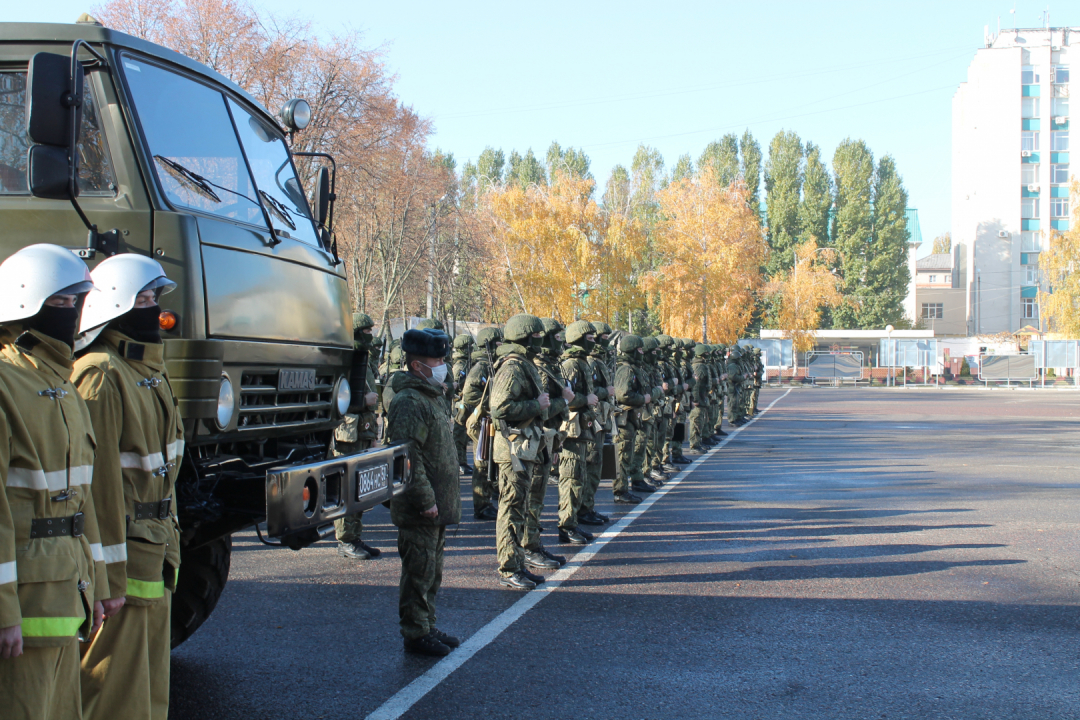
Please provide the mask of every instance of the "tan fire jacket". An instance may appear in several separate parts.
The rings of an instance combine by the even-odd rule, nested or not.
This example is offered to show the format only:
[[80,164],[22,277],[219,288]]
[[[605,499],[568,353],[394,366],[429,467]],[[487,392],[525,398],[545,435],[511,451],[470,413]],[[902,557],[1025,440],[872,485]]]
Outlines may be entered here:
[[[94,602],[110,596],[91,487],[94,469],[95,439],[88,409],[70,381],[72,358],[68,345],[31,330],[15,337],[18,326],[0,327],[0,478],[4,492],[0,493],[0,628],[20,625],[26,646],[57,646],[89,633]],[[72,535],[72,523],[60,520],[81,514],[81,535]]]
[[184,449],[183,428],[177,404],[164,368],[163,344],[139,344],[116,330],[106,329],[76,362],[73,380],[89,409],[98,440],[94,492],[112,595],[127,597],[127,604],[142,605],[164,602],[165,589],[174,590],[179,566],[179,531],[176,516],[174,487]]

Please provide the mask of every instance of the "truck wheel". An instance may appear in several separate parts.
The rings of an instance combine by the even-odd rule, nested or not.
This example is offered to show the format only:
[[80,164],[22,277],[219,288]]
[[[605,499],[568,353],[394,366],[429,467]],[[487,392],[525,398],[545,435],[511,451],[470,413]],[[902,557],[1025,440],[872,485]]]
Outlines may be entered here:
[[231,551],[231,536],[224,536],[192,550],[181,547],[181,569],[177,586],[172,601],[171,624],[171,647],[176,648],[190,637],[207,619],[215,607],[227,582],[230,567]]

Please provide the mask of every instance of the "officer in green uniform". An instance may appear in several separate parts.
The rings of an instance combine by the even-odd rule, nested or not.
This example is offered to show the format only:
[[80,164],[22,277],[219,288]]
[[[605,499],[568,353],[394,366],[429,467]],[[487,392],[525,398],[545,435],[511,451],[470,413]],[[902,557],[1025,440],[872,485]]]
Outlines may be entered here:
[[543,577],[528,572],[525,566],[523,545],[530,485],[535,464],[544,460],[541,450],[546,443],[543,422],[552,401],[529,357],[530,350],[538,353],[544,340],[544,327],[539,318],[526,314],[518,314],[508,320],[503,331],[505,343],[496,350],[497,359],[489,406],[495,430],[493,457],[499,468],[499,506],[496,524],[496,538],[500,584],[515,589],[531,590]]
[[[354,358],[357,362],[364,362],[367,357],[366,366],[357,370],[365,376],[366,393],[359,394],[360,388],[354,388],[354,404],[350,406],[349,412],[335,431],[334,440],[334,455],[339,456],[355,454],[370,449],[378,438],[378,425],[376,411],[379,398],[375,391],[376,383],[370,356],[373,349],[373,320],[368,314],[358,312],[353,314]],[[380,557],[381,551],[362,542],[362,512],[340,518],[335,521],[335,536],[338,543],[337,553],[342,557],[355,560],[365,560]],[[353,372],[353,379],[358,381],[357,372]]]
[[643,341],[638,335],[626,334],[618,339],[618,354],[615,372],[615,399],[621,411],[616,417],[617,430],[616,449],[618,460],[617,475],[613,483],[614,501],[618,504],[635,504],[641,502],[641,497],[630,492],[633,486],[644,485],[643,467],[644,463],[643,444],[638,440],[643,428],[641,418],[642,410],[652,401],[651,388],[638,374],[638,364],[643,355]]
[[443,657],[461,644],[458,639],[439,630],[436,624],[436,596],[441,584],[446,525],[459,523],[461,514],[458,466],[449,416],[444,400],[444,381],[448,373],[444,358],[451,342],[444,332],[431,330],[410,330],[402,336],[405,370],[393,376],[394,397],[388,410],[386,434],[388,442],[412,442],[411,473],[404,491],[391,500],[391,520],[398,528],[398,547],[401,560],[401,575],[399,587],[399,619],[406,652]]
[[716,347],[714,355],[714,368],[717,378],[717,404],[716,411],[712,428],[713,434],[713,439],[717,441],[728,435],[722,428],[725,398],[724,387],[726,372],[726,357],[727,347],[721,344]]
[[692,409],[689,415],[689,442],[691,451],[700,453],[706,450],[704,443],[704,431],[709,411],[711,377],[706,363],[707,345],[700,343],[695,345],[693,352],[692,369],[694,381],[692,393]]
[[610,519],[595,510],[595,496],[601,481],[605,438],[612,432],[615,410],[615,390],[613,382],[613,373],[609,362],[609,347],[612,330],[606,323],[595,321],[591,323],[594,331],[595,343],[588,355],[587,361],[592,372],[592,389],[599,401],[594,411],[599,429],[591,440],[587,440],[586,461],[586,479],[582,492],[581,509],[578,514],[579,523],[589,525],[603,525]]
[[[487,416],[489,412],[484,396],[485,389],[493,375],[493,360],[498,346],[502,344],[502,333],[496,326],[480,329],[476,338],[476,350],[472,353],[470,369],[464,381],[460,402],[461,408],[458,419],[464,426],[474,415]],[[497,512],[493,502],[497,497],[497,477],[490,459],[479,459],[474,451],[474,470],[472,478],[473,492],[473,511],[475,519],[485,521],[496,520]],[[474,448],[479,447],[481,437],[477,434],[472,437]],[[477,416],[471,424],[479,431],[479,424]]]
[[[450,369],[452,362],[452,349],[449,343],[445,360],[447,367],[447,377],[444,383],[446,389],[444,396],[447,406],[448,413],[452,416],[453,412],[454,399],[457,391],[450,373]],[[444,324],[438,318],[426,318],[421,320],[417,324],[416,329],[431,329],[441,331],[445,334],[446,330]]]
[[467,453],[468,437],[462,415],[463,405],[461,399],[462,389],[471,364],[471,355],[474,344],[472,335],[468,333],[462,333],[455,337],[453,343],[451,378],[455,386],[454,425],[453,429],[459,465],[464,475],[473,475],[473,468],[467,464]]
[[582,544],[592,537],[578,528],[584,484],[586,479],[586,456],[594,441],[596,418],[594,410],[599,402],[592,385],[592,370],[587,359],[595,343],[595,330],[590,322],[579,319],[566,328],[565,337],[568,346],[564,352],[561,367],[562,375],[573,394],[567,405],[569,415],[561,429],[565,435],[560,453],[559,496],[559,541]]
[[728,373],[730,381],[731,394],[729,400],[729,424],[736,426],[742,424],[742,410],[744,391],[744,381],[742,357],[742,350],[736,346],[731,348],[728,357]]
[[[672,368],[678,379],[680,386],[676,389],[677,407],[673,419],[672,438],[669,442],[669,461],[674,465],[683,465],[692,463],[689,459],[685,457],[682,446],[688,435],[688,421],[689,411],[692,407],[691,393],[693,380],[689,360],[689,348],[693,345],[692,341],[676,337],[673,341],[673,349],[671,359]],[[681,424],[683,428],[683,436],[681,440],[675,441],[674,436],[676,429]]]
[[[539,350],[530,354],[541,380],[543,389],[549,394],[551,402],[545,413],[544,428],[544,443],[537,461],[533,466],[524,543],[527,565],[538,567],[535,563],[529,561],[530,557],[544,556],[544,548],[541,539],[541,520],[552,463],[561,446],[562,434],[560,428],[569,416],[567,403],[574,397],[562,376],[558,361],[563,345],[563,326],[552,318],[545,318],[541,321],[544,328],[544,340]],[[565,558],[554,556],[557,562]],[[560,531],[560,542],[564,534]]]
[[656,366],[663,380],[664,397],[661,417],[658,426],[658,448],[661,464],[661,470],[667,473],[679,472],[672,460],[672,440],[676,419],[676,407],[683,388],[681,379],[672,362],[675,352],[675,341],[670,335],[662,334],[657,336],[658,345]]
[[658,428],[662,415],[664,397],[663,382],[656,368],[658,343],[655,337],[642,337],[643,349],[638,366],[638,371],[650,389],[651,402],[642,410],[642,431],[637,438],[644,461],[642,470],[643,478],[642,482],[637,484],[632,483],[631,488],[639,492],[653,492],[662,485],[667,476],[663,471],[659,453]]

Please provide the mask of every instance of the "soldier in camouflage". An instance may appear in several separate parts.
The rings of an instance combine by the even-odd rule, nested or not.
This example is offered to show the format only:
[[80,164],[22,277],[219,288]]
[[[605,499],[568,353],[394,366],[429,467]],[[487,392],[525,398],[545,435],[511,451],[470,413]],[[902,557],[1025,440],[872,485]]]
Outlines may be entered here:
[[689,415],[689,442],[691,451],[700,453],[706,451],[703,434],[708,416],[710,399],[709,395],[711,378],[706,362],[707,345],[699,343],[693,349],[692,369],[694,381],[691,395],[692,401],[692,409]]
[[544,578],[529,572],[525,566],[523,545],[530,485],[535,463],[546,461],[541,450],[546,443],[543,422],[551,405],[551,400],[537,371],[529,358],[530,351],[539,352],[544,339],[544,328],[539,318],[526,314],[518,314],[508,320],[503,331],[505,343],[496,350],[497,360],[489,402],[491,416],[496,428],[493,457],[499,468],[499,507],[496,525],[496,537],[500,583],[509,588],[529,590]]
[[658,345],[656,366],[663,380],[664,397],[661,417],[658,424],[658,450],[660,457],[662,471],[669,473],[678,472],[678,468],[672,463],[672,439],[676,422],[675,409],[683,389],[681,379],[673,363],[675,351],[675,341],[670,335],[662,334],[657,336]]
[[719,344],[714,355],[714,367],[717,374],[718,381],[717,386],[717,408],[712,429],[714,440],[720,440],[728,434],[722,429],[725,399],[726,397],[724,390],[727,372],[726,367],[726,357],[727,347],[723,344]]
[[760,348],[755,347],[753,350],[753,359],[754,363],[753,376],[754,381],[752,395],[751,414],[756,414],[759,412],[758,403],[760,393],[763,383],[765,372],[765,368],[762,359],[762,354]]
[[[484,391],[493,375],[493,360],[498,346],[502,344],[502,333],[497,327],[482,328],[476,335],[476,349],[472,354],[472,365],[464,381],[461,399],[462,410],[458,420],[464,425],[474,413],[488,414],[488,410],[484,401]],[[473,510],[475,520],[491,521],[496,519],[497,513],[494,502],[498,495],[496,477],[492,463],[475,457],[474,451],[473,496]],[[472,437],[474,448],[479,446],[480,436]],[[478,431],[480,425],[474,424]]]
[[462,333],[455,337],[453,342],[451,378],[455,385],[454,424],[453,429],[459,465],[464,475],[473,475],[473,468],[467,464],[467,453],[468,437],[462,415],[463,406],[461,400],[462,389],[470,367],[472,350],[474,343],[472,335],[468,333]]
[[615,400],[615,390],[613,382],[613,373],[609,363],[609,346],[612,330],[605,322],[592,322],[596,342],[588,355],[587,361],[592,372],[592,388],[599,401],[595,412],[600,429],[591,440],[587,441],[586,460],[586,479],[582,492],[581,509],[578,514],[579,523],[589,525],[603,525],[610,519],[595,510],[595,496],[600,484],[603,464],[603,449],[606,435],[611,432],[611,427],[614,420]]
[[565,337],[568,347],[563,351],[562,374],[574,396],[566,403],[569,414],[561,429],[565,437],[559,457],[559,541],[580,545],[587,542],[592,536],[579,529],[579,515],[586,476],[586,456],[594,441],[596,418],[594,411],[599,402],[592,385],[592,371],[587,358],[595,343],[595,331],[591,323],[579,319],[566,328]]
[[631,492],[631,486],[644,483],[643,470],[644,461],[643,445],[637,440],[643,429],[641,413],[651,401],[651,387],[638,373],[638,363],[644,352],[642,338],[627,333],[619,338],[617,363],[615,371],[615,383],[616,401],[621,411],[616,417],[617,430],[616,449],[618,460],[617,475],[613,483],[614,500],[618,504],[635,504],[641,502],[641,498]]
[[[366,391],[362,396],[354,392],[354,405],[350,406],[349,412],[335,431],[333,452],[335,456],[355,454],[370,449],[378,437],[378,428],[376,408],[379,399],[375,389],[376,385],[375,374],[372,368],[373,330],[374,322],[368,314],[358,312],[353,314],[354,358],[360,362],[366,361],[366,367],[358,369],[366,376]],[[335,536],[338,543],[337,551],[340,556],[355,560],[364,560],[380,557],[381,551],[362,542],[362,512],[340,518],[335,521]]]
[[398,528],[398,547],[401,560],[401,576],[399,588],[399,619],[406,652],[443,657],[460,645],[460,640],[439,630],[436,624],[436,596],[441,584],[446,526],[459,523],[461,511],[457,462],[450,420],[444,400],[445,355],[450,343],[444,332],[429,330],[410,330],[401,338],[406,370],[393,375],[394,397],[388,411],[386,437],[389,442],[411,442],[411,473],[404,491],[391,500],[391,520]]
[[650,493],[659,488],[667,477],[662,468],[658,438],[658,427],[662,418],[663,406],[665,395],[662,387],[663,381],[656,366],[658,343],[655,337],[642,337],[643,352],[639,361],[638,370],[650,389],[651,402],[642,410],[642,431],[637,438],[644,461],[642,471],[643,479],[639,484],[632,483],[631,488],[636,491]]

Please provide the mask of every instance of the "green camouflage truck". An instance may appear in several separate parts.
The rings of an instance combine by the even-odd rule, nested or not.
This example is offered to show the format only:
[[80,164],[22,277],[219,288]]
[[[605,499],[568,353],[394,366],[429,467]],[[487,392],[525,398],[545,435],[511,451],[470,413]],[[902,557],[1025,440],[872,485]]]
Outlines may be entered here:
[[168,370],[185,423],[186,445],[174,503],[182,533],[182,567],[173,607],[173,646],[185,641],[211,613],[228,578],[232,533],[255,526],[284,545],[298,550],[328,535],[336,518],[385,502],[403,487],[409,471],[408,448],[398,445],[347,457],[329,457],[333,431],[359,393],[354,368],[349,291],[333,237],[333,159],[318,159],[309,200],[295,166],[288,135],[305,127],[311,110],[303,100],[291,100],[276,118],[240,87],[204,66],[169,49],[93,24],[0,23],[0,261],[23,246],[44,242],[69,247],[91,265],[116,252],[137,252],[157,259],[179,288],[162,298],[162,324]]

